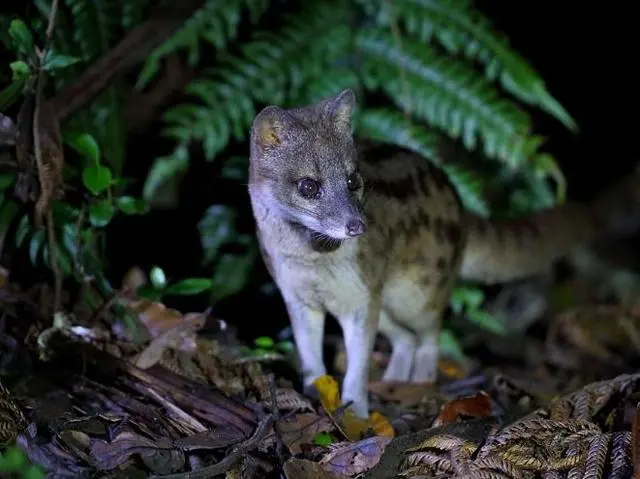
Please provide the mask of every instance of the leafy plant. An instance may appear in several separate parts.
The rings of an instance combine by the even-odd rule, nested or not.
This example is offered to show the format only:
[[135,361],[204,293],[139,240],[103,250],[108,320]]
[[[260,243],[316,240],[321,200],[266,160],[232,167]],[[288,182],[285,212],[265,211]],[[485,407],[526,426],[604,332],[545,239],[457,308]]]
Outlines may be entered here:
[[14,474],[23,479],[40,479],[46,477],[45,473],[38,467],[30,463],[26,455],[16,446],[11,446],[3,452],[0,452],[0,472],[6,474]]
[[151,286],[143,286],[138,289],[137,294],[143,297],[154,300],[159,300],[163,297],[169,295],[184,296],[200,294],[211,289],[213,285],[213,280],[209,278],[187,278],[174,283],[168,283],[165,273],[160,267],[155,266],[151,269],[149,277],[151,282]]
[[[78,174],[91,199],[84,207],[60,203],[54,208],[60,243],[68,256],[68,272],[89,245],[96,251],[100,233],[116,214],[145,214],[168,184],[175,185],[189,168],[194,152],[201,152],[208,161],[218,161],[221,177],[246,182],[247,157],[229,154],[234,144],[245,141],[255,114],[267,104],[294,106],[317,101],[348,87],[358,92],[359,106],[355,119],[357,135],[410,149],[444,168],[468,209],[483,216],[523,213],[565,200],[565,180],[553,156],[544,150],[545,138],[535,132],[529,111],[538,108],[575,133],[576,123],[547,89],[542,78],[470,0],[319,0],[287,3],[287,10],[277,0],[204,0],[201,7],[167,40],[157,47],[141,66],[134,86],[142,93],[159,77],[164,60],[175,55],[199,73],[185,86],[183,100],[163,112],[163,136],[174,143],[173,151],[155,160],[146,177],[142,199],[125,194],[126,181],[121,176],[126,150],[127,129],[123,111],[130,89],[124,80],[111,83],[94,101],[63,124],[64,142],[84,160],[79,172],[67,167],[71,178]],[[153,7],[149,0],[126,2],[93,2],[89,0],[60,0],[65,7],[59,13],[48,70],[57,90],[72,80],[92,62],[115,45],[119,38],[142,22]],[[156,287],[153,295],[179,291],[208,290],[214,303],[242,290],[259,255],[254,237],[240,232],[237,226],[239,211],[226,205],[211,205],[198,225],[204,253],[203,262],[214,271],[210,280]],[[42,19],[35,19],[29,28],[0,16],[0,39],[19,57],[9,66],[13,81],[0,95],[0,109],[16,100],[33,74],[33,45],[41,35],[50,7],[50,0],[35,0]],[[452,297],[452,308],[465,311],[471,320],[497,332],[496,324],[481,311],[482,298],[465,286]],[[480,164],[502,165],[502,176],[480,175],[477,168],[442,157],[442,144],[454,141]],[[31,259],[48,256],[44,233],[31,231],[23,218],[17,231],[18,244],[28,244]],[[492,204],[487,193],[496,189],[509,191],[507,204]],[[0,208],[1,225],[17,209],[6,196]],[[100,277],[99,261],[91,271]],[[248,35],[239,35],[246,25]]]

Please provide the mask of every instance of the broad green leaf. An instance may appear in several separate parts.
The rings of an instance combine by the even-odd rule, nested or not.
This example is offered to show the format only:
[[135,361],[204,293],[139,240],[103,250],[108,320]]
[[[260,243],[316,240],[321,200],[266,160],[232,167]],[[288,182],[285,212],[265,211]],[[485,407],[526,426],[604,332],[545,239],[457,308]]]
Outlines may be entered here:
[[19,80],[23,80],[27,79],[30,75],[30,69],[27,63],[23,61],[15,61],[10,63],[10,68],[13,74],[13,81]]
[[29,217],[25,214],[21,219],[18,225],[15,236],[16,246],[21,248],[21,246],[31,230],[31,225],[29,221]]
[[20,80],[15,80],[8,86],[1,91],[0,92],[0,111],[5,111],[19,98],[22,91],[26,83],[26,79],[18,79]]
[[88,210],[90,223],[95,227],[103,227],[109,224],[115,213],[115,208],[113,204],[110,200],[107,199],[95,202],[90,204]]
[[480,288],[461,285],[454,289],[450,301],[450,305],[454,313],[460,314],[464,309],[465,307],[475,309],[479,308],[485,298],[484,293]]
[[21,19],[15,19],[10,22],[9,34],[13,41],[14,45],[20,53],[28,55],[34,52],[34,42],[32,34],[26,24]]
[[1,174],[0,175],[0,191],[4,191],[10,186],[13,184],[16,178],[16,173],[14,172],[6,172]]
[[238,234],[234,226],[234,222],[236,218],[236,212],[228,206],[216,204],[209,207],[198,224],[198,228],[200,235],[204,255],[203,263],[207,264],[213,260],[217,255],[220,247],[228,242],[233,241]]
[[91,191],[94,195],[98,195],[110,186],[112,179],[112,175],[111,171],[108,167],[101,165],[88,166],[83,171],[83,182],[86,188]]
[[188,278],[169,286],[165,290],[165,294],[180,295],[192,295],[199,294],[209,289],[213,286],[213,280],[206,278]]
[[9,199],[8,199],[0,205],[0,235],[4,235],[9,229],[12,223],[18,212],[19,208],[17,203]]
[[79,153],[92,161],[93,166],[99,166],[101,154],[99,145],[98,144],[93,136],[87,133],[70,133],[63,136],[66,143]]
[[130,196],[123,196],[116,199],[116,203],[119,209],[125,214],[130,215],[145,214],[148,210],[148,204],[145,200],[137,198]]
[[226,254],[222,256],[215,266],[213,277],[212,294],[212,302],[215,303],[240,291],[245,285],[249,277],[255,258],[255,253],[252,251],[247,254],[243,255]]
[[42,249],[46,236],[44,230],[36,230],[34,234],[31,239],[29,246],[29,257],[32,263],[35,267],[37,264],[38,257]]
[[167,282],[165,273],[159,266],[153,266],[150,272],[150,278],[152,285],[156,288],[161,289],[165,287]]
[[143,196],[145,200],[150,201],[158,192],[161,187],[175,177],[187,170],[189,163],[189,158],[186,146],[182,146],[177,148],[175,152],[169,156],[156,159],[151,168],[144,185]]
[[63,69],[67,67],[80,61],[80,58],[75,57],[55,52],[54,50],[49,50],[47,54],[43,63],[43,69],[46,71],[50,71]]

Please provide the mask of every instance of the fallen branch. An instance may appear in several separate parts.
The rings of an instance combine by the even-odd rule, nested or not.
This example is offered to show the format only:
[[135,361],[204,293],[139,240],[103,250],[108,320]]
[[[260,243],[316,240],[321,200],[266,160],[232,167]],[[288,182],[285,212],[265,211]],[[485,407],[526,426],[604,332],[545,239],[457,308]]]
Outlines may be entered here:
[[265,437],[275,421],[275,415],[271,413],[266,415],[258,425],[253,435],[248,439],[233,448],[227,456],[219,462],[213,465],[198,470],[181,473],[158,476],[151,476],[152,478],[173,479],[201,479],[213,477],[224,473],[229,469],[245,454],[256,448],[261,440]]

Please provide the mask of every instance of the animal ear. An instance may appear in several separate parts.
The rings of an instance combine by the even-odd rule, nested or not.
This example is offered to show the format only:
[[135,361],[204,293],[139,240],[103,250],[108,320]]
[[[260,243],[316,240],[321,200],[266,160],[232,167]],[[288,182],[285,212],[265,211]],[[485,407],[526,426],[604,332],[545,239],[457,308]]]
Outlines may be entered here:
[[348,133],[352,133],[352,118],[356,103],[356,97],[354,92],[350,89],[345,89],[334,98],[330,103],[329,109],[331,118],[337,129],[341,132]]
[[286,143],[291,139],[295,130],[301,126],[298,121],[282,108],[275,106],[267,106],[255,117],[251,132],[252,142],[262,151],[274,148]]

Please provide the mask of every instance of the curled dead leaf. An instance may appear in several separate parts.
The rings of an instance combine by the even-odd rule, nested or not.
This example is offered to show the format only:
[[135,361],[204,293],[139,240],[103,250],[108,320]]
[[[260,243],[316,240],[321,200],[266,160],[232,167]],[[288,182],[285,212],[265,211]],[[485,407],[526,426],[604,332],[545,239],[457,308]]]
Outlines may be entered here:
[[431,427],[436,427],[456,422],[460,416],[481,417],[490,417],[492,414],[492,408],[491,399],[489,395],[482,391],[475,395],[470,397],[461,398],[450,401],[442,406],[439,414]]
[[326,469],[349,476],[354,476],[370,469],[378,463],[387,445],[391,441],[392,437],[374,436],[354,443],[348,442],[337,443],[330,446],[331,451],[319,461]]

